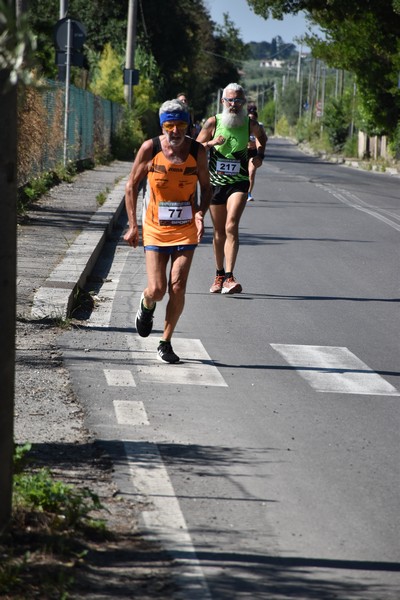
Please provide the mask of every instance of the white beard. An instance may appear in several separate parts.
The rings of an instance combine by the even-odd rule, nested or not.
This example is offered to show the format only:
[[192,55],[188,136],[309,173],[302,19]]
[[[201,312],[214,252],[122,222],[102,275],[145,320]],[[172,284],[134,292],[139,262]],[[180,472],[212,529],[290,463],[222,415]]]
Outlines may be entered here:
[[229,112],[229,108],[227,109],[224,107],[221,118],[221,122],[224,127],[231,128],[240,127],[244,123],[247,116],[243,109],[237,114]]

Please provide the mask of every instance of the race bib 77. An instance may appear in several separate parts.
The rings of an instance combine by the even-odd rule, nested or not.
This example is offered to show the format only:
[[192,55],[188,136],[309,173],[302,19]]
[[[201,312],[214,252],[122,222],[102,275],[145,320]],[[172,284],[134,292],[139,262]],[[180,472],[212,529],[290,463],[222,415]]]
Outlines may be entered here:
[[191,201],[186,201],[182,202],[159,202],[158,215],[159,223],[161,226],[182,225],[190,223],[193,217],[192,206]]

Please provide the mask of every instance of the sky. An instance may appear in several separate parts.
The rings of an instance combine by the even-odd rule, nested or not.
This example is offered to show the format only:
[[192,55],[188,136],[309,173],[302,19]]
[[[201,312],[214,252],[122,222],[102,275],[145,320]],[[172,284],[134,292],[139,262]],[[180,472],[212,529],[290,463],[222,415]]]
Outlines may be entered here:
[[270,43],[274,37],[280,36],[285,43],[292,43],[298,46],[299,44],[293,40],[295,37],[299,37],[307,32],[307,23],[303,12],[293,16],[287,16],[281,21],[274,20],[270,19],[266,20],[256,15],[250,8],[246,0],[205,0],[204,3],[208,10],[213,21],[221,25],[223,24],[223,14],[228,13],[231,20],[240,31],[240,36],[245,43],[266,41]]

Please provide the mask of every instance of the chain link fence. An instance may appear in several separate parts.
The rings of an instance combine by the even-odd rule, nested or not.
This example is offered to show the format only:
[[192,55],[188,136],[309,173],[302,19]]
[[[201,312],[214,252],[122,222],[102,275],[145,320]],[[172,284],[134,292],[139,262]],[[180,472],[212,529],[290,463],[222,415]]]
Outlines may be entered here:
[[[63,165],[64,155],[64,130],[65,84],[47,79],[42,86],[25,88],[19,97],[18,116],[18,188],[37,176]],[[123,106],[71,85],[69,89],[69,106],[66,151],[68,162],[102,159],[110,155],[112,140],[122,120],[124,112]]]

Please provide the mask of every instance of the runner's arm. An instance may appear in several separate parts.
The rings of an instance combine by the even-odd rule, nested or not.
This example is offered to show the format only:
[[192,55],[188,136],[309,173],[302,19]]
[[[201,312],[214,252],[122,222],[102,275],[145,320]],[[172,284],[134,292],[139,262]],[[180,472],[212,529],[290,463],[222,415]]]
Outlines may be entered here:
[[204,145],[206,149],[214,146],[223,144],[225,140],[223,136],[220,135],[213,139],[215,131],[216,125],[216,121],[215,116],[207,119],[200,132],[196,139],[199,142]]
[[139,149],[134,161],[130,175],[125,188],[125,205],[128,217],[129,227],[127,231],[124,235],[124,240],[130,245],[135,248],[139,245],[139,234],[137,224],[137,200],[140,183],[144,177],[147,177],[148,171],[148,166],[152,156],[152,140],[146,140]]
[[198,179],[200,187],[200,205],[198,210],[195,214],[195,219],[198,235],[198,241],[200,242],[204,232],[204,224],[203,219],[209,207],[212,193],[210,182],[207,155],[205,148],[200,144],[197,157],[197,163]]
[[264,127],[257,122],[259,121],[251,121],[250,126],[250,133],[255,136],[256,139],[257,155],[251,159],[253,163],[256,168],[260,167],[263,161],[265,153],[265,148],[268,138],[265,131]]

